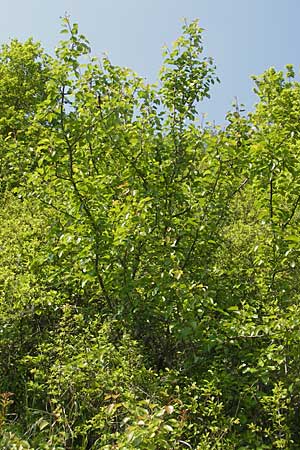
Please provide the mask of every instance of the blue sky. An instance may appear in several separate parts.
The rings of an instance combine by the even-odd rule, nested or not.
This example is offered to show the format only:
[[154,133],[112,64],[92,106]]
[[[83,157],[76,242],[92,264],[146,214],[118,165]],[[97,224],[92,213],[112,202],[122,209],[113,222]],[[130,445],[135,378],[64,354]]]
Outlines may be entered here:
[[201,27],[205,28],[204,41],[206,53],[215,59],[221,83],[212,90],[212,98],[200,105],[200,111],[208,113],[208,118],[222,124],[235,96],[250,110],[256,98],[252,92],[253,84],[249,76],[259,74],[272,65],[281,70],[288,63],[294,64],[298,73],[300,64],[300,0],[104,0],[8,0],[1,3],[0,27],[0,42],[5,43],[10,38],[16,37],[23,40],[30,36],[41,41],[47,52],[52,52],[59,39],[60,17],[69,12],[72,21],[79,23],[80,31],[87,36],[91,43],[94,54],[99,55],[107,51],[113,63],[130,67],[150,81],[155,81],[161,62],[161,50],[163,45],[168,45],[179,36],[182,18],[199,19]]

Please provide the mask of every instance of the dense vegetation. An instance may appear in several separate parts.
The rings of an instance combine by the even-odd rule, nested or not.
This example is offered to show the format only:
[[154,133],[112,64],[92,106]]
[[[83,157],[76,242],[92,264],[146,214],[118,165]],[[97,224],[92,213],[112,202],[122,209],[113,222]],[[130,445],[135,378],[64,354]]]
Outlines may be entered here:
[[0,269],[0,449],[143,449],[147,450],[180,449],[299,449],[300,379],[300,277],[300,236],[298,228],[300,193],[300,86],[290,65],[284,73],[270,69],[254,80],[258,101],[254,111],[246,115],[237,107],[228,115],[225,130],[201,123],[197,115],[197,103],[209,95],[210,86],[217,81],[213,60],[203,56],[202,31],[195,22],[183,26],[183,34],[165,54],[158,84],[152,86],[128,69],[112,65],[106,56],[101,61],[91,57],[88,41],[65,18],[63,32],[67,35],[51,58],[32,40],[22,43],[15,40],[3,46],[0,55],[0,184],[1,196]]

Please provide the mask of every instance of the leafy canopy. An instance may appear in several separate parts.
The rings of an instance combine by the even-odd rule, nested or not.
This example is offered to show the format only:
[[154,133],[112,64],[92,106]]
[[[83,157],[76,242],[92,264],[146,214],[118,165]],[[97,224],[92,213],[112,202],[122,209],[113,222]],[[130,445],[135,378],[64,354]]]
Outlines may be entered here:
[[14,39],[0,51],[0,164],[1,214],[0,245],[0,443],[4,449],[192,449],[296,449],[299,440],[298,421],[299,391],[299,234],[297,224],[299,216],[299,143],[300,89],[292,66],[288,64],[286,74],[270,69],[254,79],[258,102],[253,112],[243,115],[238,106],[228,114],[225,129],[199,122],[197,104],[210,95],[210,87],[218,81],[213,60],[203,54],[202,31],[197,22],[184,23],[181,37],[165,53],[157,84],[151,85],[129,69],[113,65],[106,55],[100,60],[91,56],[88,40],[65,17],[62,32],[65,36],[52,58],[30,39],[22,44]]

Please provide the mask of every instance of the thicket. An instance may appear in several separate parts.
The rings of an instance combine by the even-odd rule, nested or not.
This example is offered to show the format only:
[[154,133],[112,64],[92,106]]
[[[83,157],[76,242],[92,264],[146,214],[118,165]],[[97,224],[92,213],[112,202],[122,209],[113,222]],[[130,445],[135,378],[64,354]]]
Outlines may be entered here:
[[217,81],[213,59],[203,56],[202,31],[195,22],[184,24],[182,36],[165,53],[158,83],[152,86],[128,69],[113,65],[106,56],[99,60],[91,56],[88,40],[64,18],[63,39],[52,58],[33,40],[22,43],[12,39],[0,52],[0,187],[1,193],[0,266],[0,449],[146,449],[223,449],[299,449],[300,335],[299,279],[300,237],[298,225],[300,196],[300,87],[290,64],[284,73],[271,68],[254,80],[258,99],[254,111],[246,115],[237,105],[228,115],[224,129],[202,123],[197,114],[197,103],[209,95],[211,85]]

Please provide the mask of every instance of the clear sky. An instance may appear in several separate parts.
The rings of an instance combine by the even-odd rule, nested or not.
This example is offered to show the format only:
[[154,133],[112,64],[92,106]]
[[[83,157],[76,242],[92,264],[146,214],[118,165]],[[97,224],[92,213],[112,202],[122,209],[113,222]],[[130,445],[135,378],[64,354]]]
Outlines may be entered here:
[[226,113],[230,108],[235,96],[250,109],[255,101],[255,97],[252,91],[253,83],[249,77],[253,74],[259,74],[272,65],[281,70],[288,63],[294,64],[297,72],[300,65],[300,0],[25,0],[0,0],[1,11],[0,18],[0,42],[4,43],[15,37],[23,40],[30,36],[41,41],[47,52],[52,52],[59,39],[60,19],[66,12],[71,15],[71,20],[79,23],[80,31],[87,36],[91,43],[94,54],[99,55],[106,51],[113,63],[128,66],[150,81],[155,81],[161,62],[161,50],[163,45],[169,44],[179,36],[182,18],[199,19],[201,27],[205,28],[204,41],[207,55],[215,59],[221,84],[213,89],[211,100],[203,102],[199,111],[208,113],[208,118],[222,125]]

